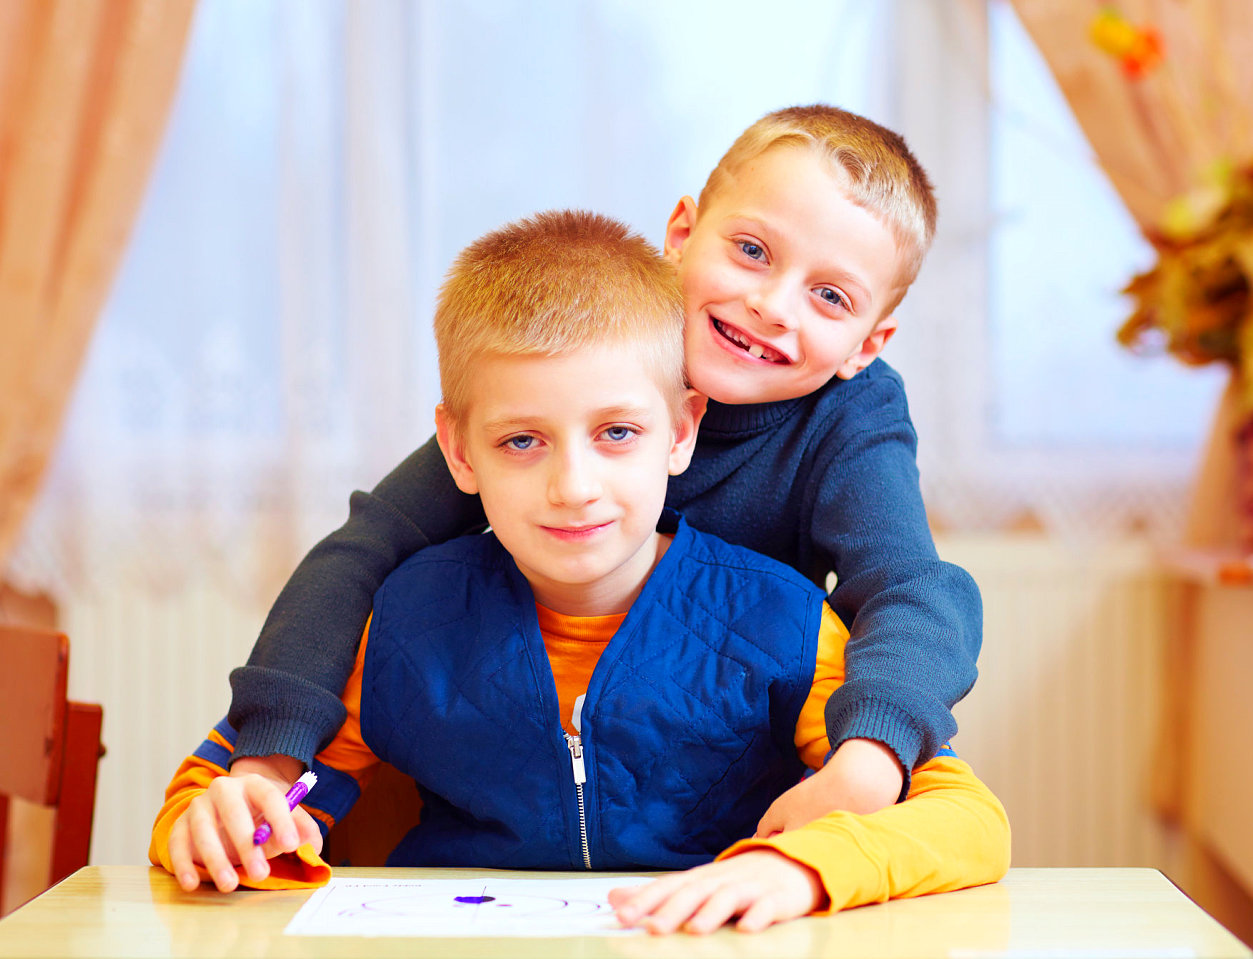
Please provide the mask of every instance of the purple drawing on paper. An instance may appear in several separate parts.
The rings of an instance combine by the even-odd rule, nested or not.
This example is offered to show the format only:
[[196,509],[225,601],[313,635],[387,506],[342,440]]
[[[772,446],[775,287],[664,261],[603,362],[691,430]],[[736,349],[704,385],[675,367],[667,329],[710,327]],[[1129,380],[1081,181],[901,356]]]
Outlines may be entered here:
[[435,918],[445,915],[449,907],[483,917],[498,910],[506,910],[521,917],[536,918],[557,914],[582,915],[610,914],[613,908],[606,902],[531,895],[488,895],[485,890],[477,895],[452,895],[420,891],[407,895],[363,898],[359,903],[342,909],[339,914],[343,916],[370,914],[381,916],[416,918],[420,917]]
[[635,935],[639,930],[622,930],[607,899],[609,891],[620,883],[636,885],[645,880],[626,877],[583,879],[505,879],[472,877],[467,879],[421,880],[332,879],[328,887],[308,901],[320,912],[301,927],[288,926],[291,935],[478,936]]

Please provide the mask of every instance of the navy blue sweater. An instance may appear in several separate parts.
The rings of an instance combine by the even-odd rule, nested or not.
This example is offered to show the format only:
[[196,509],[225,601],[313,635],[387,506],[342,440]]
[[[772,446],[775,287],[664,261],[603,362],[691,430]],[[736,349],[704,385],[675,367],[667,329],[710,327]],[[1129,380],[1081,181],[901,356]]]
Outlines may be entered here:
[[[846,648],[847,680],[827,703],[826,718],[832,748],[853,736],[878,740],[893,748],[907,771],[931,758],[956,729],[950,708],[971,689],[981,642],[982,609],[978,588],[966,571],[938,559],[922,505],[916,462],[916,439],[899,375],[879,359],[850,380],[834,379],[812,395],[774,403],[734,406],[710,402],[689,470],[671,479],[666,504],[680,511],[691,525],[783,561],[822,586],[833,571],[838,578],[829,603],[852,632]],[[479,498],[458,492],[433,439],[407,458],[370,493],[352,494],[349,520],[306,555],[276,600],[246,667],[233,671],[230,722],[239,732],[234,757],[283,753],[310,763],[315,752],[333,736],[345,717],[339,695],[352,667],[374,593],[393,569],[419,549],[486,526]]]

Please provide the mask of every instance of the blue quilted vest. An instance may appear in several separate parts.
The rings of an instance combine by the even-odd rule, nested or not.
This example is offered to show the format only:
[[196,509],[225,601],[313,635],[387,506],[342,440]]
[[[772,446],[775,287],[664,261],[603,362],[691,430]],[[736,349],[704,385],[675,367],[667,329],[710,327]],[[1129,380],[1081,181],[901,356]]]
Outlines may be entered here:
[[[823,594],[795,571],[772,560],[693,530],[671,513],[660,526],[675,538],[594,669],[581,715],[582,763],[578,762],[560,724],[556,689],[529,585],[493,535],[470,536],[423,550],[392,573],[376,596],[364,674],[361,718],[364,740],[376,755],[415,778],[423,798],[422,820],[391,853],[389,865],[452,865],[538,869],[680,869],[708,861],[736,840],[750,835],[769,804],[804,772],[794,745],[795,724],[812,683]],[[586,780],[576,789],[576,770],[581,765]]]

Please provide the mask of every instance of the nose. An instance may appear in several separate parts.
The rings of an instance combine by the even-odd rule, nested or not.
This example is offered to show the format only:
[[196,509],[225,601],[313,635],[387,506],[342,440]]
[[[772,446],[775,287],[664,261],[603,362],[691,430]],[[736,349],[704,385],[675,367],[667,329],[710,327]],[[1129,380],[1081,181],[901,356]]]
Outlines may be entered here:
[[771,278],[761,282],[745,299],[746,306],[766,324],[786,330],[795,327],[794,309],[790,301],[789,287],[784,278]]
[[589,449],[568,449],[551,460],[552,466],[548,487],[548,497],[552,504],[568,507],[581,507],[599,498],[602,490],[594,455]]

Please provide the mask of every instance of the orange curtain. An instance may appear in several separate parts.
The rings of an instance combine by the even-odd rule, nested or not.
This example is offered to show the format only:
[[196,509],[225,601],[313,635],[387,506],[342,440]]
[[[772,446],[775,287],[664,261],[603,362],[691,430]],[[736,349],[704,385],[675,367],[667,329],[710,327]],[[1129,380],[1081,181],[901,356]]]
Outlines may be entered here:
[[0,564],[12,547],[44,474],[94,325],[126,245],[175,89],[195,0],[0,0]]
[[[1159,226],[1170,200],[1203,186],[1208,170],[1220,159],[1243,161],[1253,157],[1253,2],[1242,0],[1011,0],[1012,6],[1043,55],[1107,175],[1140,226],[1148,230]],[[1138,59],[1133,49],[1125,59],[1118,55],[1119,36],[1102,45],[1092,34],[1102,13],[1115,14],[1134,32],[1154,31],[1161,41],[1162,59]]]
[[[1227,191],[1221,186],[1222,170],[1253,165],[1253,3],[1248,0],[1009,0],[1042,53],[1103,168],[1142,230],[1151,237],[1169,227],[1196,221],[1220,204]],[[1247,362],[1242,360],[1222,401],[1199,474],[1185,541],[1194,546],[1253,549],[1253,426],[1249,420],[1253,382],[1246,382]],[[1156,57],[1135,49],[1138,40],[1152,34],[1159,43]]]

